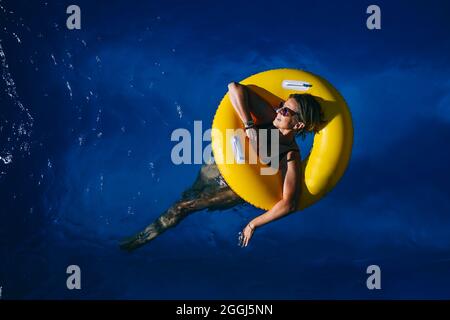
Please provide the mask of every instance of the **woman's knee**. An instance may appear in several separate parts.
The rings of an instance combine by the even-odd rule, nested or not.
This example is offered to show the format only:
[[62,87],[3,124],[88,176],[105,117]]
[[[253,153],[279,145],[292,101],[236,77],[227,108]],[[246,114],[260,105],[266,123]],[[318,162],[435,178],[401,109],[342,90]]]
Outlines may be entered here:
[[246,87],[245,86],[240,84],[241,83],[235,82],[233,81],[228,84],[228,90],[231,91],[242,90]]

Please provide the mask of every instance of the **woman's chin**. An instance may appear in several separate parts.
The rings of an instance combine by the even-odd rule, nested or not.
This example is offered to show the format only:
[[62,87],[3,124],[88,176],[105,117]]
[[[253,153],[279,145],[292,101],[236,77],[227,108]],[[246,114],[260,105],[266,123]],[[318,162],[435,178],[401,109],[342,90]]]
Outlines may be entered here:
[[273,124],[276,128],[280,129],[280,125],[279,127],[280,123],[280,120],[277,118],[275,118],[272,123],[273,123]]

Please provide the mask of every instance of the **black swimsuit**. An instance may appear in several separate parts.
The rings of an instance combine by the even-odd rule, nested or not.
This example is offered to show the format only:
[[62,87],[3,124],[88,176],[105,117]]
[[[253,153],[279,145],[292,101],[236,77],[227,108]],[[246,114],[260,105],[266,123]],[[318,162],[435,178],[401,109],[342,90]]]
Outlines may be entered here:
[[[224,188],[230,188],[219,171],[216,164],[215,164],[204,165],[203,170],[206,172],[199,175],[200,176],[203,174],[206,178],[201,179],[197,177],[197,180],[202,180],[201,185],[208,185],[209,190],[218,190]],[[281,160],[286,156],[289,151],[295,151],[300,153],[300,150],[294,139],[291,143],[287,144],[279,143],[279,163],[281,163]],[[271,123],[266,124],[256,125],[256,129],[278,129]],[[271,139],[271,135],[268,131],[267,138],[268,150],[270,155]],[[208,174],[205,173],[210,170]],[[199,191],[196,188],[195,191]],[[270,162],[267,164],[270,165]],[[206,182],[202,181],[205,180]]]
[[[279,163],[286,156],[289,151],[295,151],[300,153],[300,150],[295,140],[295,139],[290,143],[287,144],[279,142]],[[266,124],[255,125],[257,129],[274,129],[279,130],[272,124],[274,123],[268,123]],[[271,150],[270,152],[271,144],[271,131],[267,132],[267,143],[268,155],[271,155]]]

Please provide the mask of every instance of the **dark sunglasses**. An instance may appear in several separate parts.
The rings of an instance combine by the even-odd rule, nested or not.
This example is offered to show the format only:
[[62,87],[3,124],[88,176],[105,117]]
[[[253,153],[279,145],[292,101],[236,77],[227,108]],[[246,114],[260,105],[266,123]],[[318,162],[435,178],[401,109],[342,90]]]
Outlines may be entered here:
[[289,115],[291,116],[298,115],[300,118],[300,114],[294,111],[289,108],[284,106],[284,102],[280,102],[279,107],[280,108],[276,109],[276,113],[280,113],[281,115],[285,117]]

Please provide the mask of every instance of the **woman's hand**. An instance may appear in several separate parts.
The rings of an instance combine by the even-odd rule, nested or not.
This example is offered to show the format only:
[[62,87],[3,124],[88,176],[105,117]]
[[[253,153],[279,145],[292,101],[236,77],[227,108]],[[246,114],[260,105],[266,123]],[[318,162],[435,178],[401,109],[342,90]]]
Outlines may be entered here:
[[245,131],[246,134],[250,141],[252,145],[256,146],[257,140],[257,133],[256,129],[252,127],[253,128],[247,128]]
[[239,246],[244,247],[246,247],[252,236],[254,232],[255,228],[251,221],[243,230],[243,231],[239,233]]

